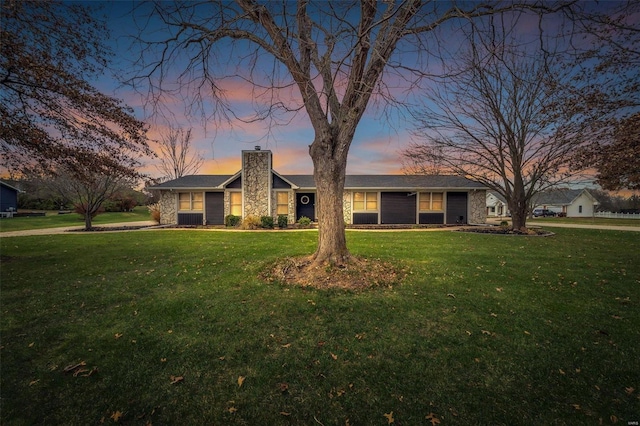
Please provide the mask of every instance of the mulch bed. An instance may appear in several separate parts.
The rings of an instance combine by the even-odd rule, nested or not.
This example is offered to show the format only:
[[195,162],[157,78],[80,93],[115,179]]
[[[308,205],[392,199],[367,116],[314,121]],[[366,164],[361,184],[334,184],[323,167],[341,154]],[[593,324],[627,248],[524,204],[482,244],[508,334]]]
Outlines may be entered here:
[[408,273],[407,268],[403,267],[399,262],[395,263],[386,262],[379,259],[371,259],[354,256],[344,265],[336,266],[313,266],[311,256],[291,257],[278,260],[266,271],[261,274],[261,278],[268,282],[277,282],[287,285],[316,288],[325,290],[330,289],[336,289],[354,291],[360,291],[377,287],[385,287],[389,288],[401,283]]
[[525,231],[517,230],[499,226],[478,226],[474,227],[467,227],[459,229],[458,232],[464,232],[501,235],[526,236],[549,236],[556,235],[552,232],[548,231],[541,228],[529,228]]
[[69,230],[66,232],[92,232],[115,231],[124,231],[144,229],[149,227],[149,225],[140,225],[136,226],[128,226],[106,227],[93,227],[88,230],[83,228],[81,229],[75,229]]

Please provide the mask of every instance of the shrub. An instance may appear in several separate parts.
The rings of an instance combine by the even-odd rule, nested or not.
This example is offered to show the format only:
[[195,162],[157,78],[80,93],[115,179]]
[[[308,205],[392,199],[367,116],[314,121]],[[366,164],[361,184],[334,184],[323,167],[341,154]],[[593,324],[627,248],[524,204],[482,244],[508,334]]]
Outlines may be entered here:
[[277,219],[278,227],[282,229],[287,228],[288,224],[288,215],[284,214],[280,214]]
[[503,227],[508,227],[509,225],[508,221],[504,220],[500,222],[500,226]]
[[248,216],[242,221],[241,228],[241,229],[248,230],[254,230],[262,227],[262,222],[260,217],[254,216]]
[[87,212],[89,212],[91,217],[92,218],[94,218],[98,215],[104,212],[104,208],[101,206],[95,209],[91,210],[90,211],[86,203],[78,203],[74,205],[74,212],[78,213],[84,217]]
[[311,223],[311,219],[305,216],[303,216],[299,218],[298,222],[297,222],[299,226],[305,228],[309,227]]
[[225,226],[230,227],[234,227],[238,226],[241,220],[241,217],[234,215],[230,214],[225,217],[224,222]]
[[160,204],[158,203],[152,203],[154,204],[149,204],[147,207],[151,215],[152,220],[153,220],[159,224],[160,224],[161,215],[160,208]]
[[263,216],[260,218],[261,222],[261,227],[267,229],[273,229],[274,227],[274,218],[271,216]]

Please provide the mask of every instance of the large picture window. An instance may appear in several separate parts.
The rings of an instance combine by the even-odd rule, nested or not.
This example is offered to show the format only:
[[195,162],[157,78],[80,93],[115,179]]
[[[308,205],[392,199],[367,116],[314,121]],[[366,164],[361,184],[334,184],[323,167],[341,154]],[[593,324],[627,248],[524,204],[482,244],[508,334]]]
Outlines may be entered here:
[[288,192],[282,191],[278,191],[280,192],[276,192],[276,215],[288,215],[289,211],[289,196]]
[[236,216],[242,217],[242,193],[240,192],[230,192],[230,214]]
[[378,192],[353,192],[353,211],[378,211]]
[[203,211],[203,192],[183,192],[179,194],[179,210],[184,211]]
[[442,192],[421,192],[419,195],[419,211],[443,211],[443,201],[444,197]]

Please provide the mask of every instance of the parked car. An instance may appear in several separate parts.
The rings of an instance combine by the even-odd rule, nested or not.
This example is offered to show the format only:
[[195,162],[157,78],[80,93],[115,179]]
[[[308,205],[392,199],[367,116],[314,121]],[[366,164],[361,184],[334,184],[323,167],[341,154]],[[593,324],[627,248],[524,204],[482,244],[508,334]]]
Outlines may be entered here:
[[557,215],[554,211],[546,209],[534,209],[533,214],[534,217],[554,217]]

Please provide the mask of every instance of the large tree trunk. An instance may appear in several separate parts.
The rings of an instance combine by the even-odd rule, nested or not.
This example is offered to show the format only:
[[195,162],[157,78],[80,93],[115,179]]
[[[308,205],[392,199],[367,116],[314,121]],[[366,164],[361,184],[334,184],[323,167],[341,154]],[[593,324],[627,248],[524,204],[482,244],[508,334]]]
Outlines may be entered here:
[[310,152],[314,165],[314,175],[317,191],[316,207],[317,211],[319,233],[317,250],[313,256],[314,264],[319,265],[328,265],[333,266],[346,264],[349,260],[350,254],[347,248],[343,212],[343,197],[346,169],[348,142],[346,149],[335,141],[327,143],[314,143],[310,148]]
[[509,200],[509,208],[511,212],[512,222],[512,229],[524,231],[526,230],[526,223],[529,207],[522,178],[517,173],[514,179],[514,183],[512,195]]

